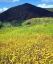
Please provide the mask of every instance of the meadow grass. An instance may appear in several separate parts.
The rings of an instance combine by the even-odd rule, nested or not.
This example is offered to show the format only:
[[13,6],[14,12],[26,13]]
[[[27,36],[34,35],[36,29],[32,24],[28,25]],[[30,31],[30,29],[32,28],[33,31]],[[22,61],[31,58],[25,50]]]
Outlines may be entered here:
[[[51,18],[32,18],[34,19],[30,19],[23,23],[22,26],[18,27],[7,27],[9,28],[5,27],[1,28],[0,31],[0,64],[53,64],[53,19]],[[30,22],[31,21],[31,25],[30,23],[29,25],[25,23]]]

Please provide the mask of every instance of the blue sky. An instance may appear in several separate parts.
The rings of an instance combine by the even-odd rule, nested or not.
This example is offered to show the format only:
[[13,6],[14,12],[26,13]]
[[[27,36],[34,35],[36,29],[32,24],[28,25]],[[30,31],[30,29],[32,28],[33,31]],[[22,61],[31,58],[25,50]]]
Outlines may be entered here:
[[4,11],[14,6],[20,5],[26,3],[30,3],[36,6],[44,8],[53,8],[53,0],[0,0],[0,12]]

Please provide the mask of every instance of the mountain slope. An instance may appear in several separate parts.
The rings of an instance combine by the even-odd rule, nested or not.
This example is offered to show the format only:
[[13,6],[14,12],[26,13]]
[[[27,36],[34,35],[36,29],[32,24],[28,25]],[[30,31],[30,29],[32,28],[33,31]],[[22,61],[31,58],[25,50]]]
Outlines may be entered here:
[[27,3],[17,6],[11,8],[4,12],[0,14],[0,21],[6,21],[19,20],[19,21],[22,20],[26,20],[31,18],[40,17],[44,17],[48,16],[46,17],[51,16],[53,17],[52,13],[53,15],[53,13],[49,11],[35,6]]
[[53,8],[44,8],[47,10],[53,12]]

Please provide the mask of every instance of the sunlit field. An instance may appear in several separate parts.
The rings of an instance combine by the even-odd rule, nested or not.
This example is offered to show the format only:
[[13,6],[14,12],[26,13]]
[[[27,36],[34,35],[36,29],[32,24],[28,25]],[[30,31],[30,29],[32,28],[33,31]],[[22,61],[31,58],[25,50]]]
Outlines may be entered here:
[[27,22],[23,22],[22,25],[23,26],[15,27],[4,27],[0,29],[0,64],[53,64],[53,18],[35,18],[31,19],[25,21]]

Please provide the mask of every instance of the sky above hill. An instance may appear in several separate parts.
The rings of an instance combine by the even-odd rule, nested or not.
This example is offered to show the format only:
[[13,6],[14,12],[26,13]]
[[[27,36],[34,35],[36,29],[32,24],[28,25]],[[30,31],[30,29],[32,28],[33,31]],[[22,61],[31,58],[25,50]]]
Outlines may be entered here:
[[14,6],[20,5],[26,3],[30,3],[36,6],[44,8],[53,8],[53,0],[0,0],[0,12],[2,12]]

